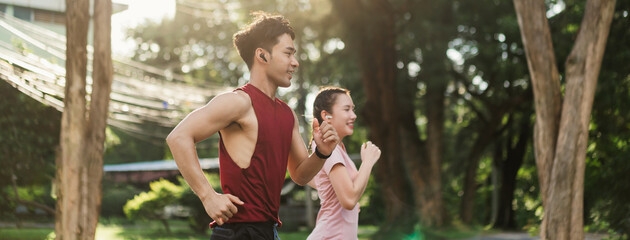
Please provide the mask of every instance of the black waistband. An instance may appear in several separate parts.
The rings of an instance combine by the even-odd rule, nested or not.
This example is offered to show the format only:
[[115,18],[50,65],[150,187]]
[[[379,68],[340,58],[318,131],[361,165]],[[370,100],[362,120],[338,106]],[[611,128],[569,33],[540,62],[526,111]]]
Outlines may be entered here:
[[226,223],[222,225],[221,226],[217,225],[219,227],[231,229],[235,229],[240,228],[245,226],[249,226],[259,228],[272,228],[276,226],[276,223],[272,221],[268,221],[264,222],[240,222],[230,223]]

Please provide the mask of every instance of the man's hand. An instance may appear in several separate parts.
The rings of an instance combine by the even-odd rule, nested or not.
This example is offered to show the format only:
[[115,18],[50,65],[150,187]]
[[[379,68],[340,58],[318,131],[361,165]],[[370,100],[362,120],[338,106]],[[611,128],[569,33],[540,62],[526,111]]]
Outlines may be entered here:
[[238,212],[238,210],[235,204],[241,205],[245,204],[239,198],[230,194],[225,194],[213,193],[204,198],[201,199],[205,209],[208,215],[219,225],[223,225],[231,217]]
[[317,119],[313,119],[313,125],[312,123],[313,131],[313,138],[317,146],[319,152],[325,155],[330,155],[337,145],[339,141],[338,135],[334,127],[325,121],[320,125]]

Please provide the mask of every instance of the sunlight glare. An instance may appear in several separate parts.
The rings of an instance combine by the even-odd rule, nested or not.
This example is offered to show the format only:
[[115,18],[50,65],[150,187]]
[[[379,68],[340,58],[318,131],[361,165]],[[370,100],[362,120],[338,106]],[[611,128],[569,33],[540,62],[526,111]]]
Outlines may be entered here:
[[111,19],[112,21],[112,49],[114,53],[126,56],[130,56],[135,49],[135,41],[132,39],[127,39],[126,32],[129,28],[134,28],[141,24],[148,22],[159,23],[165,18],[173,19],[176,9],[176,4],[175,0],[114,0],[113,2],[124,4],[128,6],[126,10],[113,14]]
[[462,65],[464,62],[464,60],[462,54],[458,51],[452,48],[449,48],[446,53],[448,58],[458,65]]
[[551,18],[564,10],[565,10],[566,6],[564,2],[565,1],[559,1],[556,3],[551,5],[549,10],[546,13],[547,18]]

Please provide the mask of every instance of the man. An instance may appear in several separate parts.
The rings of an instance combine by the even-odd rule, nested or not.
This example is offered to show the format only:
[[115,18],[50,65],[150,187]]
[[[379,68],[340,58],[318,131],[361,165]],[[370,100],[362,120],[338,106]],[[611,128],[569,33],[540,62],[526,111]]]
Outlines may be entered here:
[[[210,223],[214,228],[211,239],[277,239],[276,226],[281,224],[278,215],[280,200],[280,194],[287,168],[293,181],[301,185],[307,184],[319,171],[338,143],[339,139],[335,129],[324,121],[320,126],[317,120],[313,121],[313,137],[318,147],[310,157],[298,129],[298,121],[294,112],[283,102],[275,97],[277,87],[290,87],[292,76],[299,64],[295,56],[296,49],[293,42],[295,35],[287,20],[281,16],[274,16],[258,11],[252,23],[234,35],[234,44],[250,70],[250,82],[230,93],[221,94],[210,101],[207,105],[192,112],[172,131],[166,139],[180,171],[189,185],[201,200],[207,213],[216,222]],[[220,136],[220,175],[223,194],[216,193],[206,179],[199,164],[194,144],[218,132]]]

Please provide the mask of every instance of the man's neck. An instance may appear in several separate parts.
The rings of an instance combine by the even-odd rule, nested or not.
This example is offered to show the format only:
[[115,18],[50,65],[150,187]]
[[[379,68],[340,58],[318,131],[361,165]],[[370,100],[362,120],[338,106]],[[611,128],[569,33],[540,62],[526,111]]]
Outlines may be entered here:
[[254,86],[260,90],[271,99],[275,99],[275,95],[277,91],[278,87],[277,85],[270,81],[264,73],[256,71],[252,71],[250,77],[250,84]]

